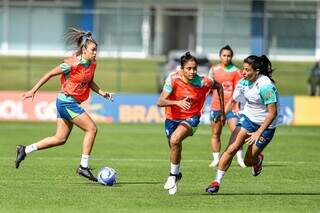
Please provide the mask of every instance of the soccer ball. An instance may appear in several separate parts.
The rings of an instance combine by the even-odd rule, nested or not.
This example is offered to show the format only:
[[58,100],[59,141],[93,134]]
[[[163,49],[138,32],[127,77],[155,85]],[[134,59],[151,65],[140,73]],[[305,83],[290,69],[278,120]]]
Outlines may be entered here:
[[117,178],[117,173],[113,168],[109,167],[102,167],[98,172],[97,178],[99,183],[103,185],[112,186],[115,182],[116,184]]

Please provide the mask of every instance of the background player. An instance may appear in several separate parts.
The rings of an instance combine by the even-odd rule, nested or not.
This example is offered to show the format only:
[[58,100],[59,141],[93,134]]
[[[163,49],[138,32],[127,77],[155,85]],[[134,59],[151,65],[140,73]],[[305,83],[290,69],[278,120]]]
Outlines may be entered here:
[[[233,51],[229,45],[225,45],[227,46],[222,47],[219,52],[220,62],[218,65],[212,67],[209,72],[209,78],[214,79],[218,82],[223,86],[224,94],[224,105],[229,102],[231,98],[236,85],[242,76],[241,77],[241,72],[232,62],[233,55]],[[211,143],[212,155],[213,159],[209,166],[214,167],[218,165],[219,160],[220,156],[221,144],[221,136],[223,124],[219,118],[221,116],[221,112],[226,110],[220,107],[219,98],[217,91],[212,91],[211,112],[210,110],[211,129],[212,133],[211,138]],[[235,129],[238,118],[237,112],[239,109],[238,105],[234,105],[232,111],[226,113],[226,121],[228,125],[231,132]],[[236,153],[238,164],[242,167],[246,167],[243,161],[242,152],[242,148]]]

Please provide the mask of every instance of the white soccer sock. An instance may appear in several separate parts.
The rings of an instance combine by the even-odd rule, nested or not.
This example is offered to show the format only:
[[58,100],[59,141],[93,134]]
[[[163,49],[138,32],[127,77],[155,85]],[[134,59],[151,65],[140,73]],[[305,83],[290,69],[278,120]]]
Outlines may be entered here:
[[219,160],[220,156],[220,152],[213,152],[212,155],[213,156],[213,160]]
[[31,145],[26,146],[25,151],[26,154],[28,154],[37,150],[38,150],[37,146],[35,144],[31,144]]
[[223,178],[225,174],[225,171],[223,171],[218,169],[216,174],[215,181],[219,183],[220,184],[221,183]]
[[171,174],[178,175],[179,173],[179,169],[180,165],[179,164],[175,164],[171,163],[171,167],[170,172]]
[[86,155],[82,154],[80,165],[85,168],[88,168],[89,166],[89,159],[90,155]]
[[242,149],[240,150],[238,150],[236,154],[238,160],[239,159],[243,159],[242,154],[243,153]]

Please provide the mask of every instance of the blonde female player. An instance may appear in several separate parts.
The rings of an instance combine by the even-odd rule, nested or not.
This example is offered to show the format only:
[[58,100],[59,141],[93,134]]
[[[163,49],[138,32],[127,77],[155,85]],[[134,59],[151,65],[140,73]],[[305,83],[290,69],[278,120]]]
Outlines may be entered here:
[[55,135],[43,139],[35,143],[26,146],[22,145],[18,145],[16,151],[16,158],[15,165],[18,169],[22,160],[31,153],[35,151],[65,144],[73,127],[74,124],[85,132],[82,148],[82,154],[80,164],[76,171],[77,174],[86,178],[92,181],[98,181],[89,168],[89,158],[95,139],[97,132],[97,128],[95,123],[80,105],[84,101],[88,99],[90,89],[107,99],[112,100],[112,96],[111,94],[100,89],[94,80],[94,74],[96,66],[97,42],[92,36],[91,32],[86,32],[71,28],[66,34],[66,39],[68,43],[76,45],[77,49],[74,56],[64,60],[64,62],[51,70],[42,77],[31,90],[22,95],[23,99],[33,98],[40,87],[46,83],[50,79],[55,76],[61,75],[61,90],[58,95],[56,100],[57,116],[57,127]]

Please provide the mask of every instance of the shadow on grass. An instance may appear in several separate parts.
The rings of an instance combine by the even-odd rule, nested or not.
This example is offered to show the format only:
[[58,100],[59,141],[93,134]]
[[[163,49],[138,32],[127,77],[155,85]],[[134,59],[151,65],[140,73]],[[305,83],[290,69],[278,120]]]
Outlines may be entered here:
[[263,167],[286,167],[289,165],[281,164],[264,164]]
[[201,195],[210,196],[244,196],[251,195],[255,196],[258,195],[267,196],[271,195],[284,196],[319,196],[320,194],[320,192],[263,192],[256,192],[258,193],[252,192],[245,192],[241,193],[220,193],[209,195],[211,194],[206,193],[202,193]]
[[[154,185],[163,184],[162,182],[156,181],[120,181],[122,182],[118,182],[113,186],[117,186],[121,187],[127,185]],[[86,182],[71,183],[69,184],[76,185],[99,185],[97,186],[102,185],[97,182],[93,182],[90,181]]]
[[120,181],[122,182],[117,183],[117,185],[153,185],[162,184],[162,182],[156,181],[122,181],[124,182]]
[[[271,164],[265,163],[267,164],[263,164],[263,167],[288,167],[288,165],[282,164]],[[231,167],[235,168],[244,169],[242,168],[238,165],[234,164],[236,165],[231,165]],[[251,166],[247,166],[246,168],[251,168]]]

